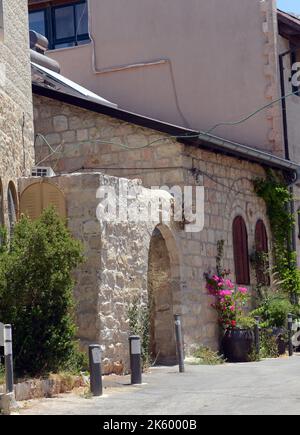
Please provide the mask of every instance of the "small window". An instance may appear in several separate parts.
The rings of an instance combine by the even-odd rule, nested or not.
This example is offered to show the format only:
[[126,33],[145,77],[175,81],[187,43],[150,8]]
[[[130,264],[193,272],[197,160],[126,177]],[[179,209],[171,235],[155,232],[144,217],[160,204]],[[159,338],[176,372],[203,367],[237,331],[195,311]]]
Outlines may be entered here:
[[38,10],[34,9],[29,12],[29,17],[30,29],[42,34],[48,38],[50,50],[51,49],[70,47],[81,45],[90,41],[88,27],[88,5],[86,0],[80,1],[66,1],[65,3],[57,5],[52,5]]
[[46,17],[45,10],[40,10],[42,11],[37,11],[29,13],[29,26],[30,30],[32,30],[45,36],[47,34],[46,29]]
[[13,235],[14,227],[17,220],[17,195],[16,190],[14,185],[11,181],[9,184],[7,197],[8,207],[9,230],[10,237]]
[[237,216],[234,220],[232,230],[233,228],[233,244],[234,258],[236,279],[236,283],[240,285],[249,285],[250,283],[249,253],[248,252],[248,236],[246,226],[244,220],[241,216]]
[[268,244],[268,238],[266,228],[264,223],[262,220],[258,220],[256,225],[255,232],[256,257],[256,271],[257,283],[262,285],[269,286],[270,284],[270,277],[268,272],[269,266],[269,262],[268,255],[269,251]]

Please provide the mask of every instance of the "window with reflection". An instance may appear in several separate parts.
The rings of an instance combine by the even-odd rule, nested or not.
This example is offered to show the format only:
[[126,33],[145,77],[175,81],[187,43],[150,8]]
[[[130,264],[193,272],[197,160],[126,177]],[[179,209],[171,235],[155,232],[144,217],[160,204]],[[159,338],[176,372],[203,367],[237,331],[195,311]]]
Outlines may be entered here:
[[29,20],[30,30],[33,30],[47,37],[49,44],[49,49],[53,49],[77,46],[78,45],[84,44],[90,41],[88,26],[88,5],[86,0],[79,1],[73,1],[59,2],[57,5],[55,1],[49,6],[36,9],[36,5],[30,8],[29,15]]

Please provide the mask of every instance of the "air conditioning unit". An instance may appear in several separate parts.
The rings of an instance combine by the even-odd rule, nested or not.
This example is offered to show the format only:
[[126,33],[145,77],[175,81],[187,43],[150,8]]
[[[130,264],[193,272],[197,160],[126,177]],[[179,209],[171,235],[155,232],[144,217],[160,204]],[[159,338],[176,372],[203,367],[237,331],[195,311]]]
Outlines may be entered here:
[[34,177],[53,177],[56,175],[51,167],[34,167],[31,172],[31,176]]

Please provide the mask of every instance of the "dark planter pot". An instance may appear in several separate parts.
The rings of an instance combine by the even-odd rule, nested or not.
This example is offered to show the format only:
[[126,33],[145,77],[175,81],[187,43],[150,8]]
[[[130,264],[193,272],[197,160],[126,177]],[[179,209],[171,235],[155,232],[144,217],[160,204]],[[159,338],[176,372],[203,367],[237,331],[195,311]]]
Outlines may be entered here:
[[251,354],[254,348],[254,334],[252,330],[246,329],[229,329],[225,331],[224,336],[222,340],[222,347],[225,359],[229,362],[251,362]]

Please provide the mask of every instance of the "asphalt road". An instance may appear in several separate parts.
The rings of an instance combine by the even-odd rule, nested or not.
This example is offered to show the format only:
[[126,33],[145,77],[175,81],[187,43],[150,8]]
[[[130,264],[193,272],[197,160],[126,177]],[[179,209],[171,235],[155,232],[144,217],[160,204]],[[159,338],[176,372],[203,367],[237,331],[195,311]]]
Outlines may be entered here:
[[76,395],[66,395],[55,398],[29,402],[21,412],[22,415],[60,415],[64,414],[79,415],[172,415],[225,415],[270,414],[274,415],[295,414],[300,415],[300,354],[294,357],[243,364],[227,364],[219,366],[186,366],[186,373],[179,374],[176,367],[163,367],[151,369],[151,373],[144,375],[143,380],[145,384],[141,386],[132,386],[128,384],[129,378],[120,378],[119,388],[107,388],[103,397],[87,399]]

